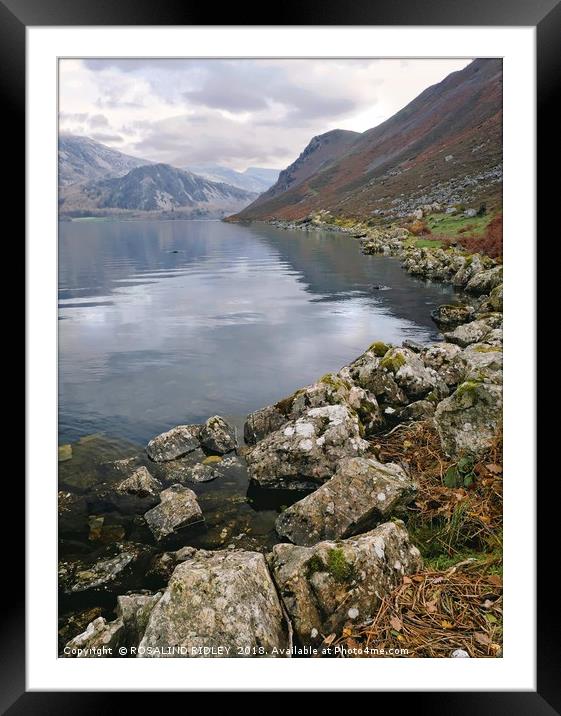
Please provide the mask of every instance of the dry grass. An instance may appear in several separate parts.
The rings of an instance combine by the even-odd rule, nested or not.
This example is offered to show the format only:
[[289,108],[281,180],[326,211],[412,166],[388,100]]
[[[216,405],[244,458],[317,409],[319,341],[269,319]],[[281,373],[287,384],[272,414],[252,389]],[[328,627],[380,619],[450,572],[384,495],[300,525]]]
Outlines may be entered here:
[[390,649],[406,650],[406,653],[391,653],[402,658],[422,657],[437,658],[449,658],[455,650],[461,649],[471,657],[495,657],[500,655],[502,638],[502,578],[496,574],[485,574],[480,564],[473,565],[469,562],[455,566],[446,571],[425,571],[404,579],[402,584],[383,600],[381,607],[372,623],[358,627],[346,627],[342,637],[334,644],[342,644],[350,649],[364,648],[377,649],[378,653],[371,652],[373,656],[386,656]]
[[[352,650],[370,648],[368,656],[449,657],[459,648],[472,657],[495,657],[500,655],[502,638],[502,440],[499,434],[482,460],[470,467],[469,486],[447,487],[445,483],[447,472],[455,464],[442,454],[439,438],[430,420],[401,425],[384,435],[378,435],[372,445],[373,451],[381,461],[402,463],[419,485],[417,495],[406,516],[411,539],[422,552],[425,564],[424,571],[404,578],[403,583],[384,599],[373,621],[367,624],[346,626],[341,637],[332,643]],[[404,654],[388,653],[389,648],[407,650]]]

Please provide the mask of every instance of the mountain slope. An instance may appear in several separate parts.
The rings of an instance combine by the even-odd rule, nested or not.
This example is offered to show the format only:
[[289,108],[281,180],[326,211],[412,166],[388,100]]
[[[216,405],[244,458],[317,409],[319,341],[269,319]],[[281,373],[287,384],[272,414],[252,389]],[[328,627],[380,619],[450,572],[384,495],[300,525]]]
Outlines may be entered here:
[[323,170],[339,157],[347,152],[360,135],[360,133],[344,130],[334,130],[314,137],[295,161],[280,173],[277,182],[267,191],[263,194],[248,208],[248,212],[253,212],[263,207],[266,214],[270,200],[298,186],[318,172]]
[[251,167],[242,172],[237,171],[224,166],[209,164],[211,165],[190,165],[185,169],[214,182],[221,182],[252,192],[260,194],[270,188],[270,186],[276,182],[279,174],[277,170],[255,167]]
[[59,186],[65,186],[76,183],[109,177],[116,177],[125,175],[132,169],[139,166],[150,164],[151,162],[127,155],[106,146],[85,136],[62,134],[59,136],[58,155]]
[[216,218],[241,209],[255,198],[255,194],[223,183],[211,182],[190,172],[180,170],[165,164],[153,164],[135,168],[122,177],[110,178],[62,188],[59,193],[59,211],[62,216],[103,216],[127,213],[176,213],[182,216]]
[[328,209],[334,214],[364,218],[375,216],[401,216],[422,203],[466,200],[473,203],[483,196],[500,195],[502,178],[502,60],[478,59],[460,71],[451,74],[441,82],[428,88],[404,108],[380,125],[359,135],[344,154],[310,174],[303,180],[281,186],[282,171],[277,185],[232,219],[299,219],[318,209]]

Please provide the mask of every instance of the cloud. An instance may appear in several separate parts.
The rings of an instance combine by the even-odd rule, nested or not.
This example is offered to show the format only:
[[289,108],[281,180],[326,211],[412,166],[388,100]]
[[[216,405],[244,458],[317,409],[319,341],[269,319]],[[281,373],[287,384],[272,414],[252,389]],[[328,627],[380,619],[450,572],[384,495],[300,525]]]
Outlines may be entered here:
[[389,117],[428,86],[467,64],[469,60],[297,59],[221,59],[91,58],[60,61],[60,126],[63,131],[86,134],[138,156],[182,166],[192,163],[219,163],[239,170],[256,163],[281,168],[295,159],[313,136],[338,127],[364,132]]

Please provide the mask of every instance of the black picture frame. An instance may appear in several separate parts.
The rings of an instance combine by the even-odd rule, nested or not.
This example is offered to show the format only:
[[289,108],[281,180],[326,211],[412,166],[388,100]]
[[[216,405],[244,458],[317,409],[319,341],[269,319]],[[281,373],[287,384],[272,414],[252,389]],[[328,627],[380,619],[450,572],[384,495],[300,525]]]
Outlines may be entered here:
[[[546,176],[556,177],[555,148],[559,146],[558,115],[555,110],[561,72],[561,0],[473,0],[469,3],[452,0],[397,0],[391,3],[360,0],[344,4],[330,0],[287,0],[274,8],[275,16],[267,15],[266,5],[244,14],[243,7],[233,5],[220,8],[221,25],[284,25],[531,26],[536,28],[537,58],[538,166],[541,176],[538,198],[538,228],[541,234],[552,208],[556,206],[559,182]],[[0,66],[6,138],[13,157],[8,194],[12,216],[25,216],[23,147],[25,153],[25,72],[26,28],[30,26],[139,25],[214,25],[211,7],[169,0],[156,3],[145,0],[122,0],[110,3],[105,0],[0,0]],[[401,692],[396,705],[396,694],[376,694],[374,708],[380,709],[380,698],[390,696],[392,707],[428,710],[433,714],[475,715],[561,714],[560,631],[554,584],[557,542],[549,540],[546,531],[555,521],[557,507],[547,486],[538,491],[538,542],[537,687],[536,692]],[[25,683],[24,532],[24,518],[13,522],[9,548],[3,554],[6,604],[0,614],[0,709],[11,716],[22,714],[98,713],[130,706],[130,694],[98,692],[26,692]],[[12,475],[10,479],[10,512],[14,512],[17,504],[24,513],[25,500],[23,479],[17,482]],[[145,706],[154,703],[151,694],[142,694]]]

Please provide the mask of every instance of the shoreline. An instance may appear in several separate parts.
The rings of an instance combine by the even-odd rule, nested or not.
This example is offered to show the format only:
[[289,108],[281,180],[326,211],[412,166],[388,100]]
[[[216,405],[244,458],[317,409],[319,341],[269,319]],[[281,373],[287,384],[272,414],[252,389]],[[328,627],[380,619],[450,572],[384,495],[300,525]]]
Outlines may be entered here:
[[[267,554],[230,547],[210,552],[189,547],[147,555],[145,550],[118,543],[116,555],[104,559],[112,565],[102,582],[86,588],[95,601],[95,589],[111,590],[117,600],[117,620],[109,621],[99,615],[66,643],[73,648],[94,648],[100,644],[137,646],[161,643],[163,633],[183,634],[178,605],[169,610],[161,596],[173,601],[199,570],[221,578],[211,584],[211,592],[221,604],[225,597],[221,584],[231,584],[233,593],[254,605],[268,603],[261,611],[262,624],[245,633],[244,647],[254,647],[257,632],[266,624],[269,649],[286,649],[290,633],[296,633],[298,645],[327,649],[326,636],[343,639],[345,629],[370,622],[373,607],[365,596],[373,588],[387,595],[408,575],[423,569],[421,556],[402,520],[419,489],[408,468],[380,460],[375,445],[377,438],[425,422],[435,426],[444,456],[455,465],[457,482],[468,478],[458,467],[466,457],[466,444],[476,445],[472,463],[491,446],[490,423],[499,430],[502,380],[502,267],[496,261],[459,250],[408,246],[408,234],[401,229],[348,228],[326,225],[319,219],[300,226],[268,221],[279,228],[344,232],[361,240],[363,252],[398,256],[405,270],[422,278],[457,285],[473,297],[470,302],[440,306],[433,317],[445,340],[424,346],[407,340],[401,347],[375,342],[352,363],[270,406],[257,410],[246,418],[245,445],[240,446],[227,427],[213,418],[189,433],[193,446],[183,453],[175,448],[162,463],[152,458],[142,484],[138,483],[139,464],[131,463],[121,477],[133,482],[132,494],[141,509],[153,503],[149,513],[159,510],[168,485],[181,485],[165,499],[171,505],[177,496],[190,500],[189,510],[197,511],[187,486],[195,471],[207,474],[231,456],[246,463],[251,485],[266,489],[304,490],[307,494],[279,513],[276,530],[281,539]],[[173,568],[155,595],[121,593],[118,582],[129,566],[163,559]],[[249,585],[236,582],[236,569],[249,564],[262,581]],[[72,593],[82,572],[99,572],[100,561],[76,569],[67,582]],[[343,612],[327,606],[334,593],[353,605]],[[177,443],[176,428],[148,443],[162,438],[163,451]],[[325,618],[314,617],[310,610],[313,599],[324,602]],[[468,410],[475,428],[466,438],[461,422]],[[169,536],[189,527],[182,512]],[[136,605],[132,616],[121,604],[129,599]],[[374,498],[365,487],[372,481],[379,487]],[[294,604],[294,585],[306,575]],[[387,573],[389,559],[400,565],[396,572]],[[185,459],[202,447],[208,454],[200,453],[195,461]],[[218,430],[209,443],[199,437]],[[197,624],[201,615],[192,609],[190,618]],[[184,645],[189,637],[173,636]],[[357,485],[358,492],[349,493],[349,485]]]

